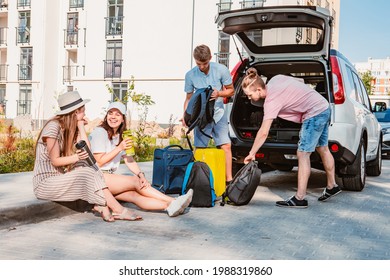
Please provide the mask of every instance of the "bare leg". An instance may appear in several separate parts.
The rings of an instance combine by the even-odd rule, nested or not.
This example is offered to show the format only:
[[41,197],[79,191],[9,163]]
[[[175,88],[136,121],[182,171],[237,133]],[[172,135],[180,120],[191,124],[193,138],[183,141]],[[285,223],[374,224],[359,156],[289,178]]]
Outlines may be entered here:
[[298,163],[298,187],[297,191],[296,196],[297,199],[302,200],[306,196],[307,186],[311,171],[310,157],[311,153],[307,152],[305,152],[297,151]]
[[232,176],[232,158],[231,145],[232,144],[228,143],[220,146],[221,148],[225,153],[225,157],[226,173],[226,181],[231,181],[233,177]]
[[320,155],[322,162],[323,163],[327,178],[327,185],[328,189],[332,189],[336,184],[335,177],[335,164],[334,159],[332,155],[329,150],[328,146],[323,146],[321,147],[317,147],[316,150]]
[[170,203],[164,201],[149,197],[144,196],[135,191],[128,191],[119,194],[114,197],[118,200],[129,202],[133,203],[142,209],[147,210],[166,210]]
[[105,173],[104,177],[108,187],[111,192],[116,198],[126,202],[130,202],[134,203],[141,208],[147,210],[164,210],[175,199],[160,192],[152,187],[148,187],[142,188],[140,186],[138,177],[134,176],[129,176],[117,174],[109,174]]

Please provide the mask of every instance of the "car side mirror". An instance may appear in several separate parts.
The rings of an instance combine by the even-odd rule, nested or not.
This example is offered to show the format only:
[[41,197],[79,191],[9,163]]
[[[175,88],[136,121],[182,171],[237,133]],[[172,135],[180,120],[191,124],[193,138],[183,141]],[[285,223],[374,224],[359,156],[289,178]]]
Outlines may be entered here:
[[385,111],[387,110],[387,106],[385,102],[375,102],[373,110],[375,112],[380,112]]

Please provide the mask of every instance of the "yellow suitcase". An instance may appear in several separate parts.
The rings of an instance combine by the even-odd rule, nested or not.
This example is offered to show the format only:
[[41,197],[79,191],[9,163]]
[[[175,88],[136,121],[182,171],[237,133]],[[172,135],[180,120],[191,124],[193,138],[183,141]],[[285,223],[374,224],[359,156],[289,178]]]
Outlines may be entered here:
[[195,160],[205,162],[210,168],[212,172],[214,180],[214,186],[215,192],[217,197],[222,195],[225,191],[226,183],[226,175],[225,154],[222,149],[212,148],[196,148],[194,155]]

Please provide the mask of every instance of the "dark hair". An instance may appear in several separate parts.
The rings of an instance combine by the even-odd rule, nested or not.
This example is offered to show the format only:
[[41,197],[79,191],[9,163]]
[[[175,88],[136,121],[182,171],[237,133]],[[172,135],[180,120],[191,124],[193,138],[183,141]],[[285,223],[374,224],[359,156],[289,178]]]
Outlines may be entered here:
[[[108,111],[104,119],[100,125],[99,126],[106,130],[108,135],[109,140],[113,140],[112,139],[114,135],[114,131],[113,128],[110,127],[107,121],[107,117]],[[126,131],[126,116],[122,114],[123,118],[123,122],[119,127],[117,131],[118,134],[119,132],[119,139],[118,146],[123,140],[122,134],[125,129]]]

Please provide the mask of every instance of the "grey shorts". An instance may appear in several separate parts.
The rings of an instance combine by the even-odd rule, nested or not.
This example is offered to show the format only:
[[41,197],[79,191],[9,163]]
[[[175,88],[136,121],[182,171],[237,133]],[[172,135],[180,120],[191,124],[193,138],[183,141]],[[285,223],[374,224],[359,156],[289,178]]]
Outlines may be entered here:
[[[216,146],[221,146],[221,145],[230,143],[229,130],[228,122],[226,116],[223,116],[221,120],[220,120],[216,123],[213,122],[207,125],[202,131],[206,134],[212,137],[214,141]],[[195,127],[194,132],[194,146],[197,147],[203,148],[208,146],[210,139],[210,138],[204,135],[200,132],[198,127]]]

